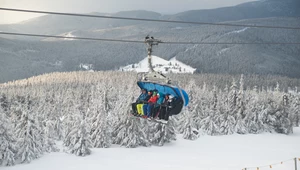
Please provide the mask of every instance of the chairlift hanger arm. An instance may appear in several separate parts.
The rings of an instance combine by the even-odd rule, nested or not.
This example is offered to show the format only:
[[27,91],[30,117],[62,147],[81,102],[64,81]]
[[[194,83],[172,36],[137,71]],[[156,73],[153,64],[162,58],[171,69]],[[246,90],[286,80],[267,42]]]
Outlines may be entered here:
[[145,38],[145,42],[148,46],[148,50],[147,48],[148,54],[148,62],[149,70],[150,72],[154,72],[154,70],[152,64],[152,60],[151,55],[152,57],[152,51],[153,51],[152,49],[153,45],[157,45],[162,42],[160,41],[162,40],[154,39],[154,38],[152,35],[150,38],[148,34]]
[[154,38],[152,35],[150,38],[148,34],[145,38],[145,42],[148,46],[147,50],[148,52],[148,61],[149,73],[144,76],[146,77],[142,78],[147,81],[159,82],[163,82],[169,84],[171,84],[171,82],[166,76],[161,73],[154,71],[152,63],[152,55],[153,49],[152,51],[153,45],[159,45],[157,44],[162,43],[162,41]]

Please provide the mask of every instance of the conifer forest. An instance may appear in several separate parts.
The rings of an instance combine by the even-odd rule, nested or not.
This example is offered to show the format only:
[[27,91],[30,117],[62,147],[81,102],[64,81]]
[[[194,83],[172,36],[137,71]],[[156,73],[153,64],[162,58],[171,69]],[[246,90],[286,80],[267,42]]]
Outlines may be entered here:
[[52,73],[21,80],[0,84],[0,166],[10,166],[22,163],[28,163],[40,157],[45,153],[58,151],[57,142],[62,142],[64,152],[81,156],[86,156],[92,153],[90,148],[110,148],[113,144],[128,148],[158,146],[162,146],[169,142],[176,142],[176,135],[181,134],[184,139],[191,140],[201,140],[201,136],[208,135],[212,136],[238,134],[280,133],[288,135],[293,133],[293,127],[299,127],[300,121],[300,93],[298,92],[299,80],[293,79],[284,82],[290,82],[285,84],[281,83],[279,77],[277,82],[273,82],[272,78],[256,79],[247,75],[230,76],[210,75],[170,75],[174,78],[177,77],[178,85],[189,93],[190,103],[179,115],[171,116],[167,124],[163,124],[132,116],[130,113],[131,103],[135,101],[140,93],[140,89],[136,84],[137,79],[136,74],[111,71],[109,72],[76,72]]

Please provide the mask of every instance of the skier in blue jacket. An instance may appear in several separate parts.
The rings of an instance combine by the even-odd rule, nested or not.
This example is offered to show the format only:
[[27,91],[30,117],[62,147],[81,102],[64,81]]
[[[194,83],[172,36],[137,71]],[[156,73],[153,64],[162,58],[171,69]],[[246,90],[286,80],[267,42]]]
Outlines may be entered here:
[[142,92],[136,101],[136,103],[143,102],[147,101],[148,96],[147,91],[146,89],[142,89]]
[[132,103],[132,108],[134,115],[137,115],[137,107],[136,109],[137,104],[146,103],[148,100],[149,99],[149,95],[147,94],[147,90],[145,89],[140,90],[142,91],[142,92],[138,98],[135,103]]

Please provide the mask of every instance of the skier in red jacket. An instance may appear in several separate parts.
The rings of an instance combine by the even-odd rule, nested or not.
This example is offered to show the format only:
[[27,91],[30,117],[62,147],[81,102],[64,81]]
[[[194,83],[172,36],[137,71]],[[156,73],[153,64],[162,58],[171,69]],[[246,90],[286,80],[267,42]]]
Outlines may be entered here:
[[148,101],[148,104],[145,104],[143,107],[144,112],[146,115],[145,114],[144,118],[151,117],[151,110],[152,108],[159,98],[157,90],[155,90],[154,89],[153,94]]

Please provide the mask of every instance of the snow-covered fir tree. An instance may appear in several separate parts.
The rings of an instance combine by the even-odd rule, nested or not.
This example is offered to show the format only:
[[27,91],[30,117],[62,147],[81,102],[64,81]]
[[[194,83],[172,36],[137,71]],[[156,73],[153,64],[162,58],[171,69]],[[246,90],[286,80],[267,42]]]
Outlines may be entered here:
[[55,117],[53,123],[54,121],[53,126],[53,128],[54,132],[52,132],[56,135],[53,136],[55,140],[62,140],[64,136],[63,119],[65,118],[62,116],[60,117]]
[[75,94],[71,94],[73,95],[71,96],[75,98],[70,98],[65,104],[68,109],[66,111],[66,115],[62,116],[61,118],[63,125],[62,124],[63,130],[63,142],[65,146],[69,146],[70,145],[70,141],[68,137],[70,132],[72,131],[74,126],[76,126],[76,123],[78,123],[75,118],[80,116],[77,109],[78,105],[75,100],[76,100],[75,96],[72,96]]
[[44,130],[46,131],[44,132],[45,138],[44,136],[45,141],[44,146],[44,150],[47,152],[57,152],[59,151],[58,147],[57,147],[53,137],[51,134],[53,134],[55,129],[54,128],[54,122],[51,120],[46,120]]
[[94,147],[99,148],[107,148],[111,146],[112,142],[112,129],[110,121],[108,118],[110,108],[109,107],[107,95],[107,91],[105,88],[104,93],[99,93],[99,90],[95,91],[97,98],[93,99],[93,104],[91,113],[92,119],[91,136],[91,140],[93,144]]
[[198,130],[200,130],[204,132],[206,134],[214,136],[219,134],[218,130],[219,131],[218,127],[216,123],[216,117],[219,113],[218,110],[220,102],[219,102],[217,90],[216,86],[214,86],[213,89],[212,95],[210,103],[210,105],[205,113],[205,117],[202,118],[200,122],[198,122]]
[[131,116],[127,115],[125,115],[117,125],[113,133],[114,138],[112,143],[119,144],[128,148],[134,148],[138,146],[150,146],[151,144],[147,138],[147,136],[144,131],[140,119],[135,117]]
[[38,124],[38,119],[36,118],[34,119],[30,114],[30,110],[23,110],[22,113],[21,118],[16,126],[16,132],[18,140],[16,146],[17,151],[17,155],[16,157],[19,162],[24,163],[28,163],[35,159],[39,158],[43,153],[44,148],[42,132]]
[[293,126],[292,119],[293,115],[291,111],[290,110],[291,107],[288,105],[290,105],[288,96],[285,94],[284,94],[282,99],[280,113],[279,115],[276,115],[278,120],[277,121],[276,129],[275,129],[278,133],[282,133],[287,134],[293,133]]
[[219,127],[219,133],[223,135],[227,135],[235,133],[235,131],[236,119],[234,118],[235,108],[236,108],[233,101],[229,100],[227,102],[221,103],[220,104],[218,109],[220,114],[216,116],[216,123]]
[[86,115],[82,112],[80,110],[76,109],[76,111],[72,120],[74,120],[73,126],[70,130],[70,131],[65,138],[64,141],[63,145],[65,146],[65,151],[69,153],[74,154],[78,156],[84,156],[92,154],[90,148],[92,147],[92,143],[90,139],[90,131],[89,124],[86,119]]
[[293,119],[293,125],[297,127],[299,127],[300,123],[300,96],[298,95],[299,96],[294,96],[294,98],[292,102],[291,103],[291,110],[290,110],[293,114],[292,121]]
[[172,142],[170,141],[175,141],[176,139],[176,131],[175,126],[174,117],[173,117],[169,118],[169,119],[166,125],[165,141],[167,143]]
[[1,107],[0,108],[0,166],[11,166],[15,164],[15,156],[16,152],[15,145],[16,140],[14,137],[13,130],[13,126],[11,126],[11,122],[10,122],[9,118]]
[[205,132],[203,133],[213,136],[218,135],[220,134],[219,130],[220,131],[219,127],[216,123],[218,113],[219,114],[217,109],[214,109],[212,108],[209,113],[207,117],[201,120],[200,125],[200,129]]
[[9,108],[9,103],[6,95],[4,93],[0,95],[0,107],[4,110],[2,111],[7,111]]
[[247,130],[245,122],[245,117],[246,103],[244,89],[244,77],[245,76],[241,75],[240,84],[240,86],[237,97],[237,105],[236,107],[237,111],[235,116],[234,116],[236,120],[235,131],[236,133],[240,134],[244,134],[248,133]]
[[95,128],[94,129],[91,135],[91,140],[93,144],[93,147],[98,148],[107,148],[111,146],[112,142],[111,125],[110,127],[108,123],[107,125],[107,118],[103,116],[105,115],[100,114],[97,116],[97,120],[91,125]]
[[150,133],[151,133],[149,137],[150,142],[155,145],[162,146],[166,143],[167,143],[173,140],[176,140],[176,135],[174,126],[174,122],[173,122],[172,118],[170,118],[167,124],[158,123],[154,122],[150,128]]
[[189,114],[185,114],[186,118],[185,120],[186,120],[184,125],[182,126],[184,127],[183,136],[184,139],[194,140],[198,138],[199,136],[199,132],[194,121],[193,116]]
[[238,102],[238,88],[234,79],[233,80],[232,85],[231,85],[228,97],[229,97],[228,102],[229,106],[229,110],[227,111],[231,114],[229,115],[237,115],[238,110],[237,106]]

